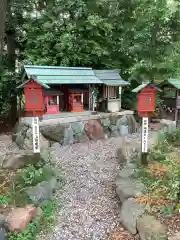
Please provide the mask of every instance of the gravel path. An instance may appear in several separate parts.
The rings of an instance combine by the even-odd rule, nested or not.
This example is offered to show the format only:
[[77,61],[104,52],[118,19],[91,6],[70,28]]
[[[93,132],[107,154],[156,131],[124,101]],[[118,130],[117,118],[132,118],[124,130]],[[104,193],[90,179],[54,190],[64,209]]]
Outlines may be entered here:
[[[60,147],[56,144],[52,150],[53,157],[57,164],[57,168],[62,169],[66,182],[65,186],[57,192],[57,199],[59,203],[63,205],[58,214],[56,224],[52,233],[48,236],[43,236],[42,239],[57,240],[103,240],[108,239],[109,233],[111,233],[115,230],[121,227],[119,223],[119,202],[116,196],[115,189],[115,185],[114,185],[116,176],[119,169],[119,165],[115,155],[117,147],[121,146],[122,138],[117,138],[107,140],[82,144],[75,144],[70,147]],[[139,145],[139,134],[134,140],[132,136],[132,144],[135,143]],[[123,240],[133,239],[127,237]]]
[[[53,231],[46,235],[41,235],[40,240],[134,240],[120,225],[119,217],[120,203],[116,195],[115,188],[115,179],[120,167],[120,165],[116,157],[116,149],[123,145],[121,136],[118,138],[105,140],[96,142],[92,142],[81,144],[75,144],[71,146],[62,147],[58,144],[54,144],[51,150],[52,150],[53,159],[55,162],[57,170],[59,169],[63,175],[66,183],[62,189],[58,190],[56,195],[57,201],[60,205],[59,210]],[[4,152],[13,151],[17,152],[17,147],[13,144],[12,144],[10,136],[6,136],[0,135],[0,154],[2,160]],[[132,147],[140,146],[140,134],[136,134],[128,138]],[[114,237],[109,238],[109,235]]]

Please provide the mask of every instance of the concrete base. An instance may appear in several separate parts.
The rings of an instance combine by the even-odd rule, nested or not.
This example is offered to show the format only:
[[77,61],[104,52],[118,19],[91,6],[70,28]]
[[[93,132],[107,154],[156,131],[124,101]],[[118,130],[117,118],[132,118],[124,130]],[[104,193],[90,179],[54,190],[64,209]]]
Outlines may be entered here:
[[[95,115],[93,112],[89,111],[87,111],[80,113],[64,112],[60,114],[52,114],[54,115],[48,114],[44,115],[43,118],[40,119],[40,126],[51,124],[67,123],[74,122],[85,121],[93,119],[100,119],[107,118],[111,116],[115,118],[116,118],[124,116],[129,116],[129,115],[133,116],[134,112],[135,111],[128,110],[126,110],[124,111],[112,113],[107,113],[97,112]],[[30,124],[31,126],[32,118],[30,117],[25,117],[20,119],[20,121],[25,123],[26,124]]]

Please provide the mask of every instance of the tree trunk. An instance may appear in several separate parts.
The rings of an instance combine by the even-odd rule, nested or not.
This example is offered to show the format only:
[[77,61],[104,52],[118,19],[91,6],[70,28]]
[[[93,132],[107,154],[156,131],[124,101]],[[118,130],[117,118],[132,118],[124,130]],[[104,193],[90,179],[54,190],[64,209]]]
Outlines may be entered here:
[[[16,44],[15,37],[15,33],[13,30],[6,33],[7,41],[7,51],[8,67],[9,73],[10,71],[13,75],[14,77],[15,73],[16,55]],[[11,108],[10,109],[10,113],[9,118],[11,126],[14,126],[16,122],[17,118],[17,103],[16,86],[16,80],[14,79],[11,83],[11,93],[10,104]]]
[[157,45],[156,47],[157,36],[159,25],[159,20],[158,18],[155,22],[153,28],[152,26],[151,41],[151,54],[150,59],[151,57],[151,63],[150,78],[151,82],[154,83],[155,78],[155,74],[157,74],[153,72],[153,68],[156,61],[156,49]]
[[15,51],[16,49],[15,34],[14,30],[10,31],[9,30],[6,34],[7,40],[7,56],[8,70],[11,72],[15,72],[16,55]]
[[16,46],[15,31],[14,27],[12,23],[12,12],[11,5],[9,2],[8,6],[7,15],[8,27],[6,30],[7,48],[7,61],[8,71],[11,73],[14,80],[11,80],[11,88],[10,90],[11,96],[9,100],[10,107],[9,120],[11,126],[14,126],[17,120],[17,103],[16,84],[15,72],[16,58]]
[[[7,0],[0,0],[0,62],[2,59],[1,60],[3,52],[4,40],[4,34],[5,24],[6,10],[7,4]],[[1,61],[0,63],[0,68],[1,66]]]

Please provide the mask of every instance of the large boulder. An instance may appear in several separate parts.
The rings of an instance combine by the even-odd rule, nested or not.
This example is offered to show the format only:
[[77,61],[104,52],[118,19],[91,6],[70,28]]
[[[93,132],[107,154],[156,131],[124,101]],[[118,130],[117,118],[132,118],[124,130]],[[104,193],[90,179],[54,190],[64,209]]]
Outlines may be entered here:
[[129,131],[128,120],[128,116],[124,115],[126,116],[123,116],[117,120],[116,125],[120,136],[123,136],[128,135]]
[[56,177],[51,177],[51,180],[50,178],[48,182],[50,186],[50,187],[52,190],[52,192],[55,192],[57,185],[57,181]]
[[[25,139],[24,137],[23,149],[32,150],[33,150],[33,139],[32,132],[32,128],[29,128],[26,132]],[[40,131],[39,135],[40,143],[40,148],[43,149],[48,149],[50,145],[50,142],[44,137],[43,136]]]
[[144,189],[144,185],[139,181],[134,179],[124,178],[118,177],[116,180],[116,192],[120,199],[120,200],[122,203],[129,198],[133,197],[137,197],[141,195]]
[[115,125],[110,125],[110,127],[108,128],[110,132],[110,136],[113,137],[118,137],[119,135],[117,130],[117,126]]
[[138,145],[136,145],[129,140],[125,138],[124,138],[121,143],[121,146],[117,149],[116,153],[119,163],[127,163],[135,161],[137,159],[138,151]]
[[135,172],[135,167],[133,164],[131,168],[131,166],[127,166],[123,168],[123,169],[119,171],[117,179],[118,178],[119,180],[119,178],[123,178],[127,179],[128,178],[132,178],[134,176]]
[[56,183],[57,183],[55,179],[53,178],[48,182],[44,181],[39,183],[35,186],[31,187],[27,189],[27,194],[30,200],[36,205],[40,205],[47,201],[51,200],[53,196],[54,191],[56,187]]
[[85,133],[84,131],[83,133],[79,133],[75,135],[74,136],[74,142],[77,143],[83,143],[89,140],[86,134]]
[[47,139],[51,141],[62,143],[64,140],[64,132],[66,128],[69,128],[69,124],[57,124],[55,125],[45,125],[40,128],[41,130],[42,135]]
[[72,131],[73,129],[74,134],[82,134],[84,131],[84,126],[83,122],[72,122],[71,125]]
[[[21,121],[19,122],[18,122],[12,132],[12,141],[15,142],[20,149],[31,150],[33,150],[33,143],[32,130],[31,125],[26,123],[22,121]],[[43,136],[40,131],[39,138],[40,136],[40,147],[46,149],[50,146],[49,141],[45,138]]]
[[72,127],[71,129],[71,124],[68,128],[65,128],[64,134],[64,138],[62,144],[65,145],[70,145],[74,143],[74,135]]
[[103,118],[99,121],[101,121],[101,124],[105,132],[107,132],[108,128],[109,128],[111,123],[109,118]]
[[124,152],[124,147],[121,147],[117,149],[116,154],[118,161],[118,163],[123,167],[127,162],[127,158],[125,150]]
[[33,222],[37,223],[35,224],[40,224],[42,219],[43,219],[44,214],[43,210],[39,207],[37,207],[36,212],[36,216],[34,217]]
[[89,139],[86,136],[84,131],[84,127],[83,123],[79,122],[72,122],[74,123],[62,124],[58,124],[50,126],[48,126],[46,125],[41,127],[41,132],[44,137],[50,141],[52,141],[60,143],[62,145],[69,145],[74,143],[75,142],[83,142]]
[[84,130],[88,138],[88,139],[92,140],[96,140],[95,141],[100,139],[104,139],[105,138],[105,134],[104,134],[102,126],[99,120],[89,120],[88,123],[85,124]]
[[60,143],[56,142],[53,142],[51,145],[51,149],[55,150],[61,147]]
[[172,133],[176,131],[176,122],[174,121],[162,119],[161,121],[162,127],[163,128],[159,131],[154,133],[153,136],[153,141],[152,141],[154,145],[157,145],[165,139],[166,135],[166,133]]
[[131,145],[126,143],[127,142],[122,142],[122,147],[119,147],[116,152],[116,154],[118,161],[121,165],[123,165],[132,161],[136,158],[137,150],[137,149],[132,147]]
[[9,231],[13,232],[18,231],[24,231],[27,227],[29,223],[36,215],[36,208],[34,206],[30,205],[27,206],[23,208],[13,208],[8,214],[6,219],[5,226],[8,230]]
[[166,240],[168,239],[167,232],[165,226],[160,223],[154,216],[144,215],[138,219],[137,222],[137,228],[140,238],[140,240]]
[[145,210],[144,206],[136,202],[137,201],[133,198],[129,198],[128,200],[123,203],[121,208],[120,215],[120,221],[125,228],[132,234],[136,234],[137,232],[137,227],[136,223],[139,217],[144,214]]
[[111,114],[109,118],[110,120],[111,125],[116,125],[117,122],[119,118],[123,117],[122,116],[117,114]]
[[42,164],[45,162],[41,155],[39,154],[35,154],[32,152],[21,152],[21,151],[18,153],[12,153],[14,152],[5,155],[3,160],[2,167],[4,169],[10,169],[14,170],[25,167],[26,166],[31,165],[35,165],[39,163],[43,163]]
[[[16,142],[15,141],[19,142],[17,141],[20,141],[16,138],[20,138],[20,135],[22,135],[22,137],[25,137],[26,132],[29,127],[28,125],[23,122],[19,121],[21,122],[17,122],[13,130],[12,131],[12,141]],[[20,134],[19,136],[20,131],[21,133],[25,133],[24,134]],[[20,142],[21,144],[21,141]]]
[[128,125],[120,125],[118,129],[119,131],[119,135],[121,136],[125,136],[129,134],[129,129]]
[[72,122],[71,125],[72,131],[73,129],[74,138],[74,142],[78,143],[83,142],[89,141],[88,140],[88,138],[84,131],[84,123],[82,122]]
[[[24,126],[23,124],[21,129],[17,128],[20,130],[15,134],[14,133],[14,137],[12,134],[12,138],[17,145],[20,149],[24,149],[24,141],[26,137],[27,129],[28,131],[29,127],[25,125]],[[31,144],[32,146],[32,143]]]

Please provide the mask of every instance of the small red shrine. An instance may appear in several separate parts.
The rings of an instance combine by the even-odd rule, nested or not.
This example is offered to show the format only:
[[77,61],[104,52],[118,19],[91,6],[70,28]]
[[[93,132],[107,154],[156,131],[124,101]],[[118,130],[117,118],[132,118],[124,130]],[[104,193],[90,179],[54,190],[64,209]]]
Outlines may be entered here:
[[68,100],[68,111],[71,112],[82,112],[84,108],[83,101],[83,91],[79,89],[70,89],[69,91],[68,98],[69,102]]
[[43,88],[40,84],[36,82],[32,79],[31,79],[25,83],[24,87],[25,105],[25,112],[26,112],[28,116],[42,116],[44,113],[44,109],[43,92]]
[[51,88],[52,89],[44,89],[43,92],[44,101],[45,113],[48,114],[56,114],[60,113],[60,98],[64,95],[60,90]]
[[51,95],[53,96],[45,96],[44,98],[45,112],[48,114],[55,114],[59,113],[59,97],[57,96]]
[[144,84],[143,84],[134,89],[133,92],[137,93],[137,109],[139,116],[144,117],[152,115],[152,114],[155,110],[156,104],[156,92],[157,88],[152,84],[148,83]]

